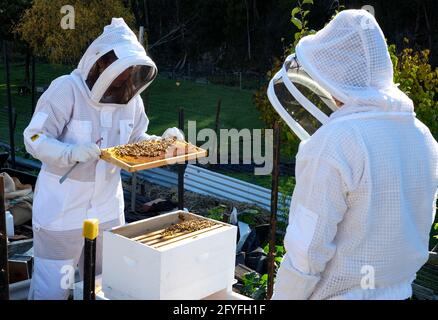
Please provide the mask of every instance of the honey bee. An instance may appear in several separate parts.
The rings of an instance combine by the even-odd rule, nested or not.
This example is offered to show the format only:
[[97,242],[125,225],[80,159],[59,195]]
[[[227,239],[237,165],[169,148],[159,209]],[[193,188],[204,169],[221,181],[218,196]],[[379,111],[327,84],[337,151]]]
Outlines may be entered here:
[[120,158],[127,157],[137,158],[146,157],[157,157],[165,153],[167,149],[175,143],[176,138],[169,138],[153,141],[144,141],[132,144],[114,147],[114,152],[116,156]]

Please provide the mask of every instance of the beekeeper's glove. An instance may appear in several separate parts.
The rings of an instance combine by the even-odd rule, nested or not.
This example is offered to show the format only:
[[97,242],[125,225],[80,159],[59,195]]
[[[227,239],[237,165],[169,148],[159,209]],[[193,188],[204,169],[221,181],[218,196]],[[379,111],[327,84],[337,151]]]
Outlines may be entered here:
[[85,143],[87,144],[74,145],[71,150],[71,157],[73,161],[78,162],[87,162],[91,161],[98,160],[101,154],[101,151],[99,147],[94,143]]
[[185,141],[185,137],[183,132],[179,129],[175,127],[171,128],[166,129],[162,136],[163,139],[175,137],[178,141]]

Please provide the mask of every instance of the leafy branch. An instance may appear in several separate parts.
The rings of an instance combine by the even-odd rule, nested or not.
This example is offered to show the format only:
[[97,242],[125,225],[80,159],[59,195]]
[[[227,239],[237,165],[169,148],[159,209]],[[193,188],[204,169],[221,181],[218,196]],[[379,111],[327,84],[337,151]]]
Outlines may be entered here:
[[301,38],[307,35],[315,33],[314,29],[309,29],[308,25],[309,23],[308,16],[310,12],[311,6],[314,4],[312,0],[304,0],[302,1],[298,1],[298,6],[292,9],[291,14],[291,21],[298,30],[299,31],[295,33],[293,47],[295,47]]

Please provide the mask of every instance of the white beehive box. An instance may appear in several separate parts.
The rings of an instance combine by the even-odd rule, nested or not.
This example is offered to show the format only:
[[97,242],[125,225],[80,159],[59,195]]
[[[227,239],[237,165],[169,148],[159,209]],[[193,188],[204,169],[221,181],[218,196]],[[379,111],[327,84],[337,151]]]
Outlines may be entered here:
[[145,234],[150,234],[181,221],[178,215],[183,214],[185,219],[206,218],[182,211],[177,211],[171,213],[136,222],[105,232],[103,238],[103,259],[102,290],[106,296],[112,299],[201,299],[220,291],[225,290],[231,291],[234,275],[237,227],[216,221],[219,225],[153,245],[144,244],[132,239]]

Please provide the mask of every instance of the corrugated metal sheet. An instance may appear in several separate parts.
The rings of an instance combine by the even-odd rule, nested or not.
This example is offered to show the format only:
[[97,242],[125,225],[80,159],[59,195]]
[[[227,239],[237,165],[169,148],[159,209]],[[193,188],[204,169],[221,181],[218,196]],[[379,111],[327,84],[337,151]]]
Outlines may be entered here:
[[[166,169],[160,168],[155,168],[148,170],[137,172],[137,177],[144,179],[152,183],[154,183],[164,187],[169,188],[177,186],[178,180],[177,173]],[[122,177],[128,177],[132,174],[122,171]]]
[[[257,205],[262,208],[269,210],[270,208],[271,190],[237,179],[202,168],[192,165],[187,165],[185,173],[185,190],[197,193],[228,200],[250,203]],[[142,178],[159,185],[168,188],[177,186],[178,180],[177,173],[165,168],[156,168],[143,171],[137,173],[139,178]],[[19,158],[17,160],[26,165],[39,168],[39,164],[33,161]],[[122,176],[128,178],[130,174],[122,170]],[[290,197],[287,197],[287,204],[290,203]],[[279,198],[283,197],[280,193]]]
[[269,209],[270,205],[270,196],[271,190],[220,174],[209,170],[190,165],[186,168],[185,181],[185,189],[202,194],[206,194],[220,198],[237,201],[252,203],[264,208]]
[[[268,210],[270,209],[271,190],[243,181],[199,167],[192,165],[187,165],[185,173],[185,190],[197,193],[233,201],[245,202],[254,204]],[[156,168],[137,173],[139,177],[165,187],[173,187],[178,185],[177,173],[164,168]],[[288,203],[291,197],[288,197]]]

